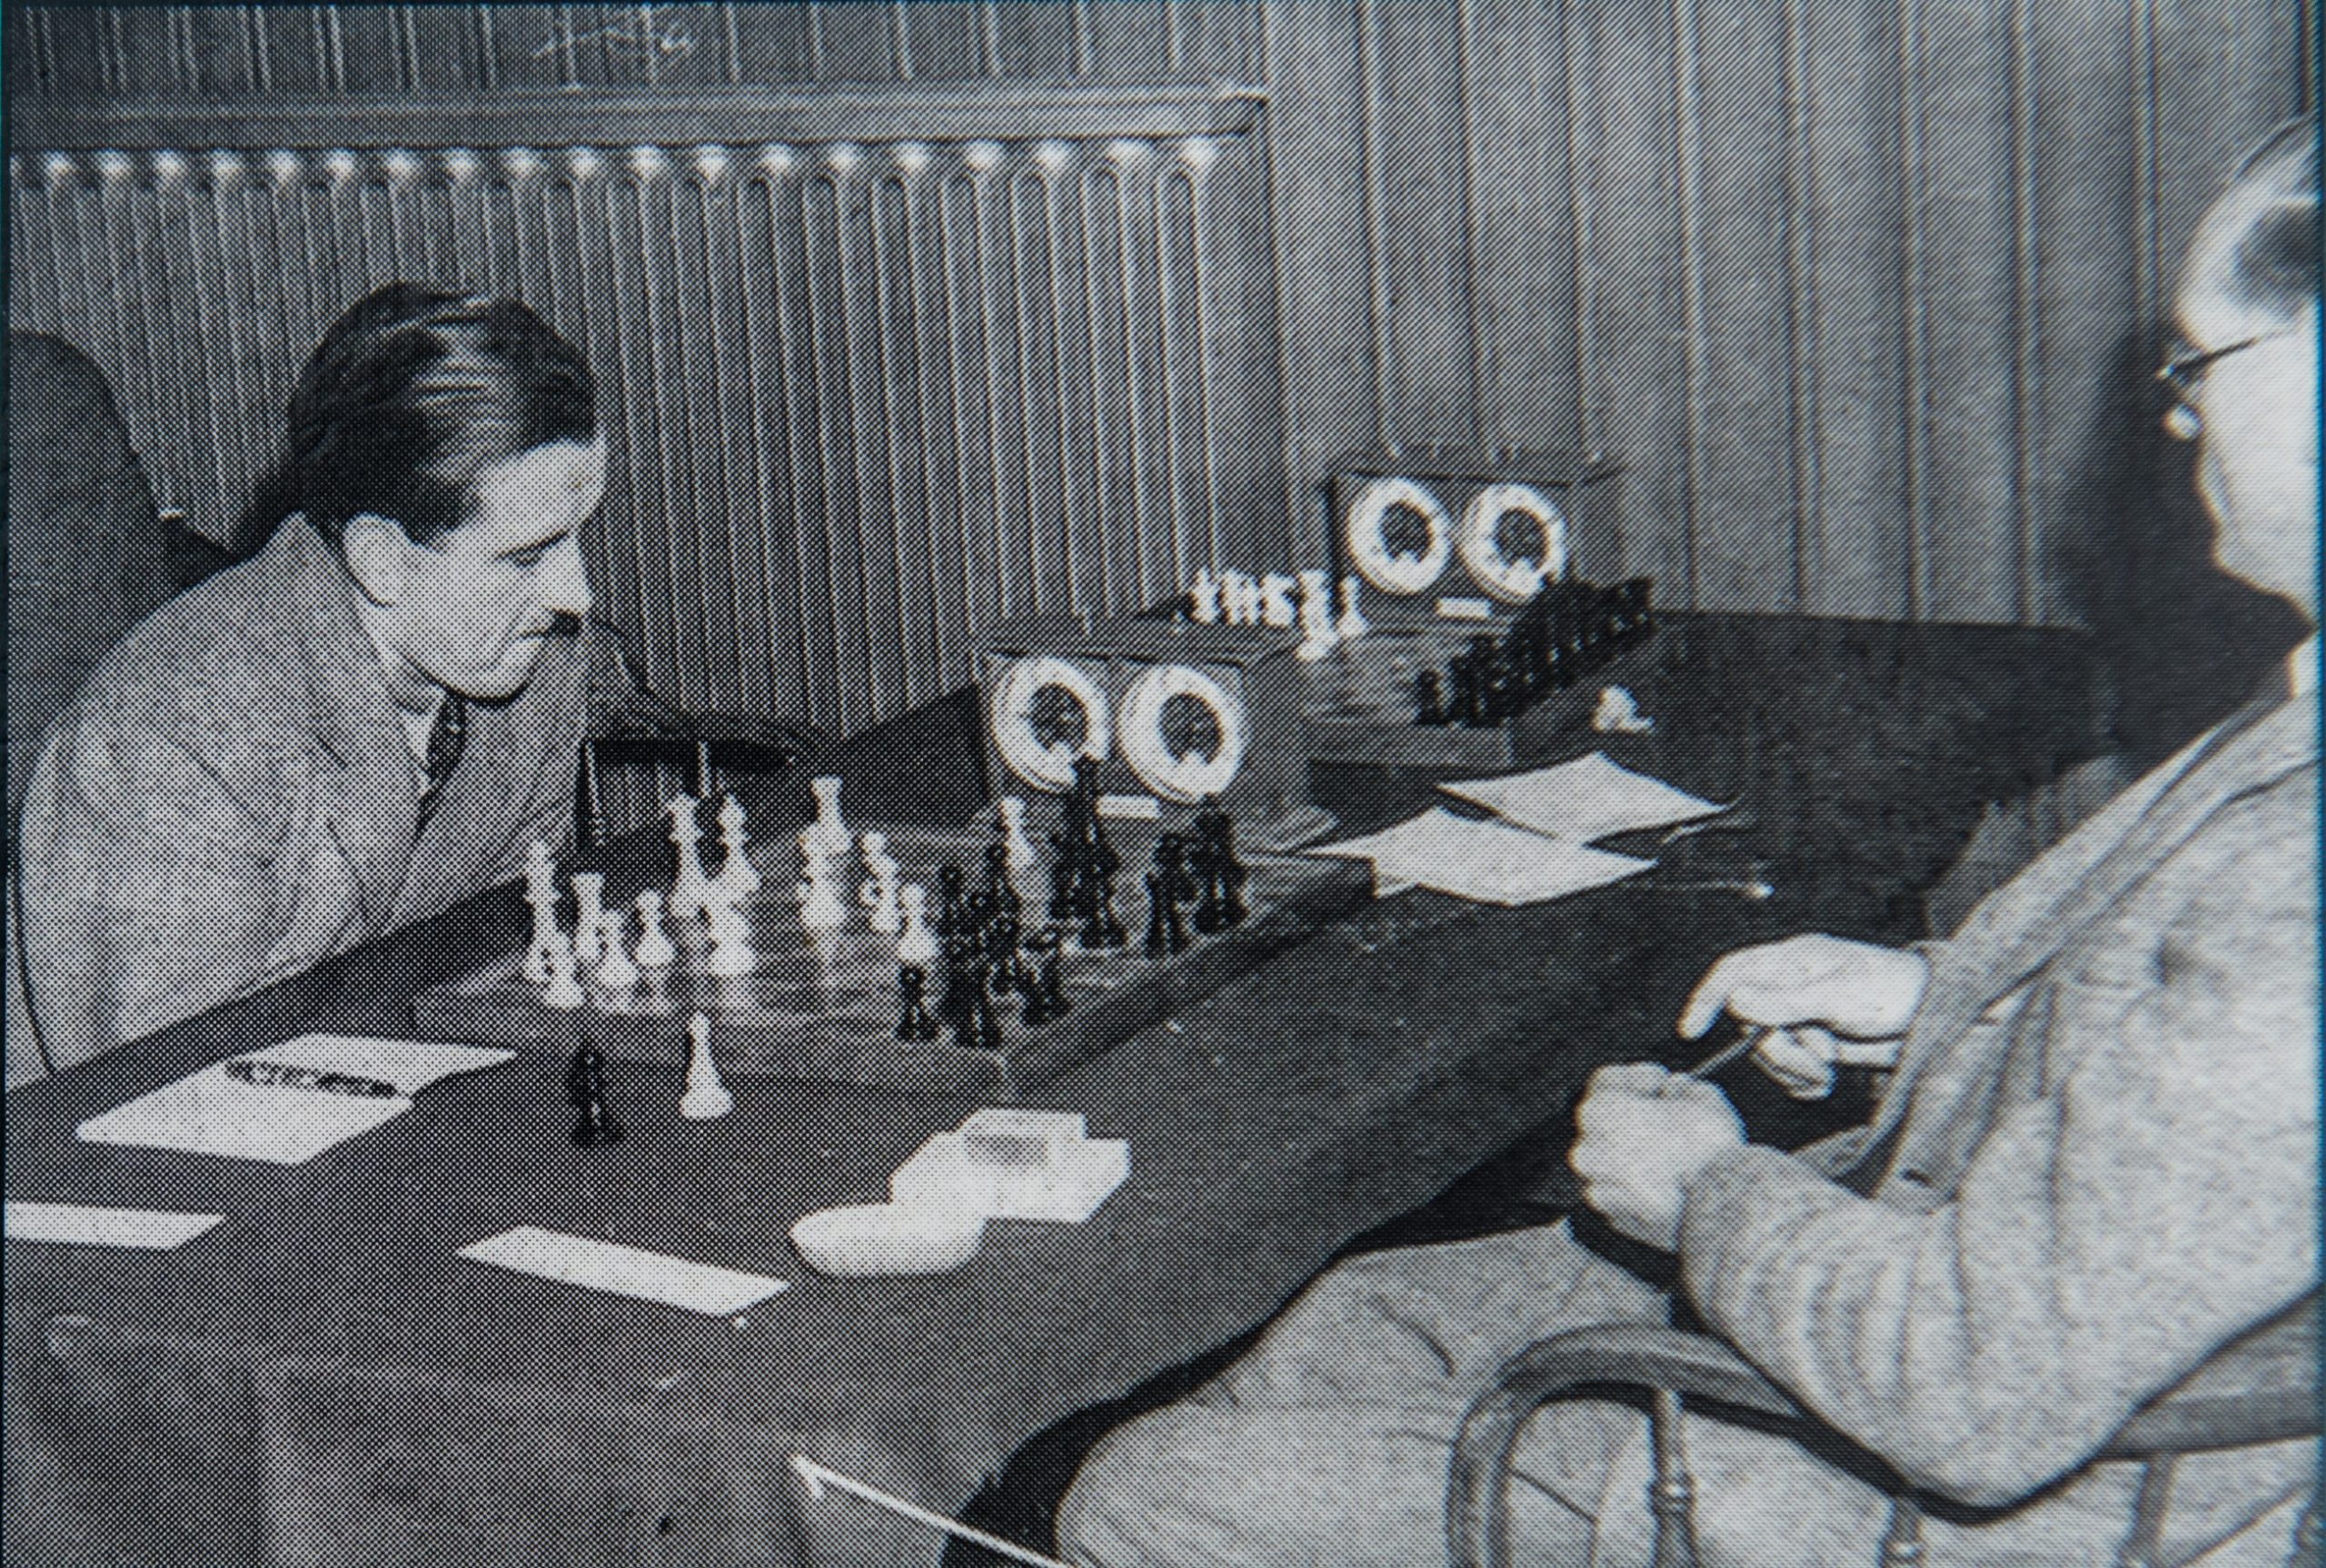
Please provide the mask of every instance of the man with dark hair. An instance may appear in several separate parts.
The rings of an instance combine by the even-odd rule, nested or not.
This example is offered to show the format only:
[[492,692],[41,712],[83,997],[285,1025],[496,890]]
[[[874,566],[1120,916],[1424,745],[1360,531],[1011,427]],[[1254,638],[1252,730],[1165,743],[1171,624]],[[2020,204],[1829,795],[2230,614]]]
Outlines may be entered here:
[[[1840,1434],[1823,1456],[1745,1427],[1687,1418],[1698,1540],[1709,1564],[1874,1562],[1887,1503],[1847,1469],[1849,1444],[1876,1455],[1926,1495],[1931,1563],[2029,1565],[2112,1562],[2142,1513],[2153,1561],[2214,1568],[2288,1562],[2296,1516],[2317,1482],[2315,1444],[2299,1442],[2183,1458],[2166,1497],[2140,1500],[2132,1468],[2091,1458],[2130,1414],[2241,1335],[2293,1308],[2319,1283],[2319,987],[2317,652],[2313,635],[2274,689],[2131,789],[1922,953],[1810,936],[1734,953],[1711,969],[1683,1013],[1682,1033],[1699,1036],[1724,1012],[1763,1031],[1762,1065],[1811,1092],[1844,1059],[1894,1069],[1872,1124],[1800,1156],[1752,1146],[1718,1088],[1645,1064],[1604,1068],[1579,1110],[1574,1161],[1591,1206],[1630,1240],[1669,1251],[1694,1314]],[[1662,1320],[1672,1298],[1556,1226],[1358,1258],[1330,1271],[1269,1327],[1249,1355],[1193,1397],[1114,1434],[1086,1466],[1060,1513],[1066,1554],[1100,1568],[1409,1564],[1440,1558],[1449,1442],[1463,1412],[1507,1356],[1546,1335],[1589,1323]],[[2201,479],[2223,568],[2318,616],[2317,124],[2285,129],[2251,157],[2199,227],[2177,304],[2185,342],[2162,372],[2181,398],[2170,428],[2202,443]],[[1648,1469],[1636,1413],[1587,1400],[1552,1407],[1521,1436],[1511,1508],[1516,1559],[1536,1565],[1645,1561]]]
[[161,608],[111,652],[49,734],[27,790],[22,821],[23,938],[31,1003],[49,1066],[65,1067],[267,984],[517,875],[533,838],[561,839],[569,828],[588,685],[582,630],[591,601],[577,537],[603,499],[607,460],[590,372],[579,354],[522,303],[397,283],[359,302],[325,334],[290,401],[288,456],[270,490],[294,507],[257,555]]

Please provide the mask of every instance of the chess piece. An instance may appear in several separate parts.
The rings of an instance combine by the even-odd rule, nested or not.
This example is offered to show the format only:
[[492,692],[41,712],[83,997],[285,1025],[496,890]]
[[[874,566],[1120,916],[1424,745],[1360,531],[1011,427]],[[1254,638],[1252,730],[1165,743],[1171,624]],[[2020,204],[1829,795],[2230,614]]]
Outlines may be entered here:
[[601,912],[601,919],[600,962],[596,976],[597,983],[609,989],[621,991],[637,984],[641,971],[626,949],[627,910],[618,906]]
[[576,902],[572,944],[577,962],[583,965],[595,964],[601,957],[601,927],[602,922],[604,878],[602,872],[575,871],[572,878]]
[[815,819],[812,825],[828,855],[836,856],[846,853],[855,839],[843,819],[840,800],[843,780],[837,776],[820,776],[810,779],[810,789],[815,803]]
[[1312,663],[1331,654],[1340,639],[1332,611],[1328,573],[1309,569],[1297,574],[1301,589],[1298,617],[1304,638],[1295,650],[1297,659]]
[[879,834],[865,834],[866,860],[872,878],[860,887],[859,900],[868,912],[867,923],[870,929],[882,936],[898,937],[902,929],[899,863],[885,852],[885,839]]
[[710,926],[712,948],[704,966],[708,972],[721,978],[736,978],[750,974],[756,966],[756,955],[751,945],[749,926],[741,906],[721,900],[713,900],[709,909]]
[[1343,642],[1354,641],[1367,635],[1372,628],[1360,609],[1360,581],[1356,575],[1344,575],[1340,581],[1341,612],[1337,627],[1338,636]]
[[1220,575],[1224,621],[1230,625],[1251,625],[1260,623],[1263,595],[1259,582],[1248,573],[1229,570]]
[[1622,685],[1610,685],[1602,690],[1591,720],[1592,728],[1597,732],[1632,735],[1653,732],[1655,720],[1642,714],[1631,691]]
[[1448,723],[1448,717],[1442,704],[1439,675],[1435,670],[1422,670],[1416,675],[1414,684],[1416,712],[1415,721],[1418,727],[1443,727]]
[[548,952],[549,976],[542,996],[544,1005],[556,1010],[572,1011],[583,1007],[587,996],[578,981],[578,962],[572,940],[562,932],[553,932]]
[[1178,834],[1165,833],[1158,840],[1153,868],[1145,877],[1148,903],[1148,921],[1143,947],[1149,957],[1169,957],[1186,951],[1191,942],[1180,909],[1181,901],[1193,890],[1187,864],[1187,844]]
[[989,961],[989,983],[994,994],[1025,993],[1033,983],[1033,976],[1022,954],[1022,928],[1017,915],[1005,911],[995,914],[987,930],[985,946]]
[[943,988],[937,1009],[939,1016],[959,1036],[967,1035],[970,989],[982,987],[982,976],[973,977],[971,972],[976,961],[976,945],[964,936],[949,937],[944,943]]
[[937,1038],[941,1031],[936,1017],[929,1011],[925,1000],[927,971],[920,964],[900,964],[899,971],[900,1016],[894,1034],[899,1040],[924,1042]]
[[666,968],[675,962],[677,951],[663,927],[664,899],[659,891],[650,888],[639,893],[636,903],[642,935],[632,956],[633,962],[642,969],[651,970]]
[[759,889],[762,880],[750,863],[744,809],[731,793],[724,799],[718,818],[725,857],[717,881],[722,896],[731,902],[739,902]]
[[536,839],[529,848],[524,881],[524,899],[532,913],[532,937],[522,962],[522,973],[534,985],[546,985],[550,978],[552,947],[558,934],[557,908],[560,897],[556,883],[556,869],[552,853],[546,843]]
[[930,926],[926,908],[926,889],[918,884],[907,884],[900,889],[902,927],[898,942],[897,956],[900,964],[925,967],[935,961],[941,952]]
[[965,928],[966,915],[965,898],[966,876],[960,865],[949,863],[941,867],[939,873],[939,904],[935,918],[935,932],[941,938],[949,938],[960,934]]
[[1033,986],[1027,991],[1022,1020],[1027,1027],[1039,1027],[1062,1017],[1069,1009],[1062,975],[1063,934],[1053,927],[1027,938],[1024,945],[1038,957]]
[[1088,885],[1089,894],[1088,911],[1079,942],[1087,950],[1113,950],[1128,946],[1128,934],[1115,910],[1116,876],[1119,861],[1110,865],[1094,864]]
[[1009,869],[1014,878],[1027,877],[1034,870],[1038,860],[1037,851],[1026,830],[1027,802],[1021,797],[1009,796],[1001,798],[998,807],[1001,832],[1008,855]]
[[692,1014],[689,1022],[690,1050],[684,1089],[679,1110],[681,1116],[691,1120],[717,1119],[733,1109],[734,1099],[722,1082],[711,1050],[711,1024],[708,1016],[699,1011]]
[[819,857],[806,861],[806,879],[800,887],[800,918],[802,928],[813,935],[835,931],[848,923],[847,910],[834,885],[836,874],[833,859]]
[[604,1057],[586,1038],[579,1047],[569,1066],[567,1082],[569,1101],[576,1107],[578,1118],[572,1132],[573,1142],[583,1147],[601,1146],[620,1141],[625,1130],[608,1105]]
[[1012,880],[1009,862],[1009,850],[1006,843],[995,842],[987,846],[983,856],[986,878],[985,893],[994,913],[1016,916],[1023,913],[1023,899]]
[[1198,624],[1215,624],[1219,620],[1221,613],[1221,586],[1207,568],[1198,568],[1187,593],[1189,618]]
[[1235,856],[1232,820],[1214,799],[1197,813],[1194,821],[1197,838],[1193,854],[1200,896],[1192,919],[1196,930],[1208,936],[1240,924],[1248,913],[1239,891],[1249,872]]
[[674,849],[676,869],[668,904],[669,916],[676,920],[688,921],[705,916],[710,880],[701,864],[699,850],[701,829],[697,814],[699,799],[681,792],[666,803],[665,809],[671,819],[670,839]]
[[1259,584],[1261,622],[1268,627],[1279,630],[1289,630],[1296,624],[1297,610],[1291,596],[1298,580],[1287,574],[1271,571],[1261,578]]

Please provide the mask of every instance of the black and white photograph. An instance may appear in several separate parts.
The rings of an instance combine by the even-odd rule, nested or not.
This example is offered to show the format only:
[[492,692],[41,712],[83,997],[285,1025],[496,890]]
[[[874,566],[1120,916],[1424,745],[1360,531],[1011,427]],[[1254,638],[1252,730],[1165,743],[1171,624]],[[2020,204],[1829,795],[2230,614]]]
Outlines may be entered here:
[[6,5],[0,7],[6,154],[5,1089],[0,1091],[0,1563],[39,1568],[2321,1568],[2320,10],[2314,0],[726,0],[700,4]]

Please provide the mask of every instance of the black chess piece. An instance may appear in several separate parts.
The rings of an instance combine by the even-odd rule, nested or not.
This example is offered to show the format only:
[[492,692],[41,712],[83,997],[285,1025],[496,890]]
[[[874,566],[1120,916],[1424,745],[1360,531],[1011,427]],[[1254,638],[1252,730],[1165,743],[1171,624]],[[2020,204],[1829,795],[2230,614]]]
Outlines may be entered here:
[[1420,727],[1444,727],[1447,722],[1447,716],[1442,702],[1440,675],[1435,670],[1422,670],[1416,675],[1414,684],[1416,709],[1415,724]]
[[961,933],[977,939],[981,939],[997,911],[995,902],[991,895],[982,889],[971,889],[964,896],[960,906],[959,927]]
[[573,1142],[583,1147],[603,1146],[621,1140],[625,1130],[608,1105],[604,1058],[593,1044],[585,1039],[578,1047],[569,1066],[567,1079],[568,1098],[577,1109],[578,1118],[572,1133]]
[[1158,838],[1154,867],[1145,878],[1148,898],[1148,921],[1144,944],[1147,954],[1156,957],[1177,955],[1187,950],[1191,942],[1180,907],[1196,890],[1188,869],[1187,842],[1177,833],[1166,833]]
[[1014,913],[997,911],[986,928],[984,945],[990,967],[989,987],[995,995],[1028,992],[1035,979],[1022,954],[1023,938],[1021,923]]
[[959,865],[948,863],[939,870],[939,906],[933,923],[934,933],[941,938],[961,934],[964,929],[964,894],[966,876]]
[[1022,1020],[1029,1027],[1046,1024],[1064,1016],[1070,1009],[1063,981],[1063,933],[1053,927],[1027,938],[1025,946],[1039,957],[1033,984],[1027,993]]
[[1074,901],[1080,871],[1081,845],[1062,834],[1049,836],[1053,851],[1049,868],[1051,892],[1049,913],[1050,920],[1061,922],[1074,918]]
[[963,1011],[956,1026],[958,1042],[963,1048],[990,1051],[1000,1048],[999,1024],[989,985],[990,963],[981,955],[971,952],[963,969]]
[[1088,912],[1079,939],[1085,950],[1113,950],[1127,947],[1129,938],[1116,911],[1116,872],[1120,861],[1109,852],[1110,864],[1094,862],[1088,882]]
[[959,1035],[967,1030],[965,1021],[969,1011],[971,990],[982,987],[983,977],[976,968],[978,958],[976,944],[967,937],[959,935],[947,938],[944,944],[945,969],[943,978],[944,985],[937,1010],[943,1022]]
[[987,846],[984,854],[987,893],[996,912],[1016,917],[1022,914],[1024,900],[1009,875],[1008,845],[996,841]]
[[1240,924],[1249,913],[1240,893],[1249,871],[1238,858],[1234,849],[1232,819],[1214,798],[1194,819],[1198,835],[1196,858],[1199,870],[1200,898],[1194,914],[1195,929],[1208,936]]
[[919,965],[905,964],[899,969],[899,989],[900,1000],[900,1017],[894,1034],[900,1040],[921,1042],[936,1039],[940,1032],[940,1027],[925,1004],[927,972]]

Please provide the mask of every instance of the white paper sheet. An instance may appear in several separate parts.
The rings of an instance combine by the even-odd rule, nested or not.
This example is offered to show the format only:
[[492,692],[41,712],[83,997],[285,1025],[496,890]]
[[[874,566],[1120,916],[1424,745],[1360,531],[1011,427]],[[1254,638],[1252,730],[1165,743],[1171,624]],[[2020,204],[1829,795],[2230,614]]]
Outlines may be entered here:
[[728,1315],[789,1289],[784,1280],[697,1263],[644,1250],[523,1225],[462,1248],[460,1256],[518,1272],[590,1288],[665,1304],[711,1315]]
[[1514,825],[1580,844],[1625,832],[1673,826],[1721,813],[1730,807],[1699,799],[1614,763],[1600,752],[1571,761],[1510,777],[1446,782],[1439,787],[1447,793],[1486,808]]
[[1485,902],[1516,905],[1545,901],[1614,882],[1652,868],[1653,861],[1599,851],[1499,822],[1463,818],[1438,807],[1384,831],[1308,852],[1370,859],[1374,866],[1377,891],[1381,897],[1416,886]]
[[0,1223],[8,1240],[163,1250],[173,1249],[205,1233],[223,1220],[222,1215],[166,1211],[10,1199],[5,1202],[5,1217]]
[[327,1035],[308,1035],[229,1059],[263,1061],[381,1079],[394,1085],[400,1092],[393,1097],[360,1097],[295,1087],[246,1083],[229,1077],[222,1061],[82,1123],[77,1133],[84,1141],[165,1149],[287,1165],[300,1164],[410,1109],[413,1093],[447,1077],[505,1062],[514,1054],[501,1048]]

